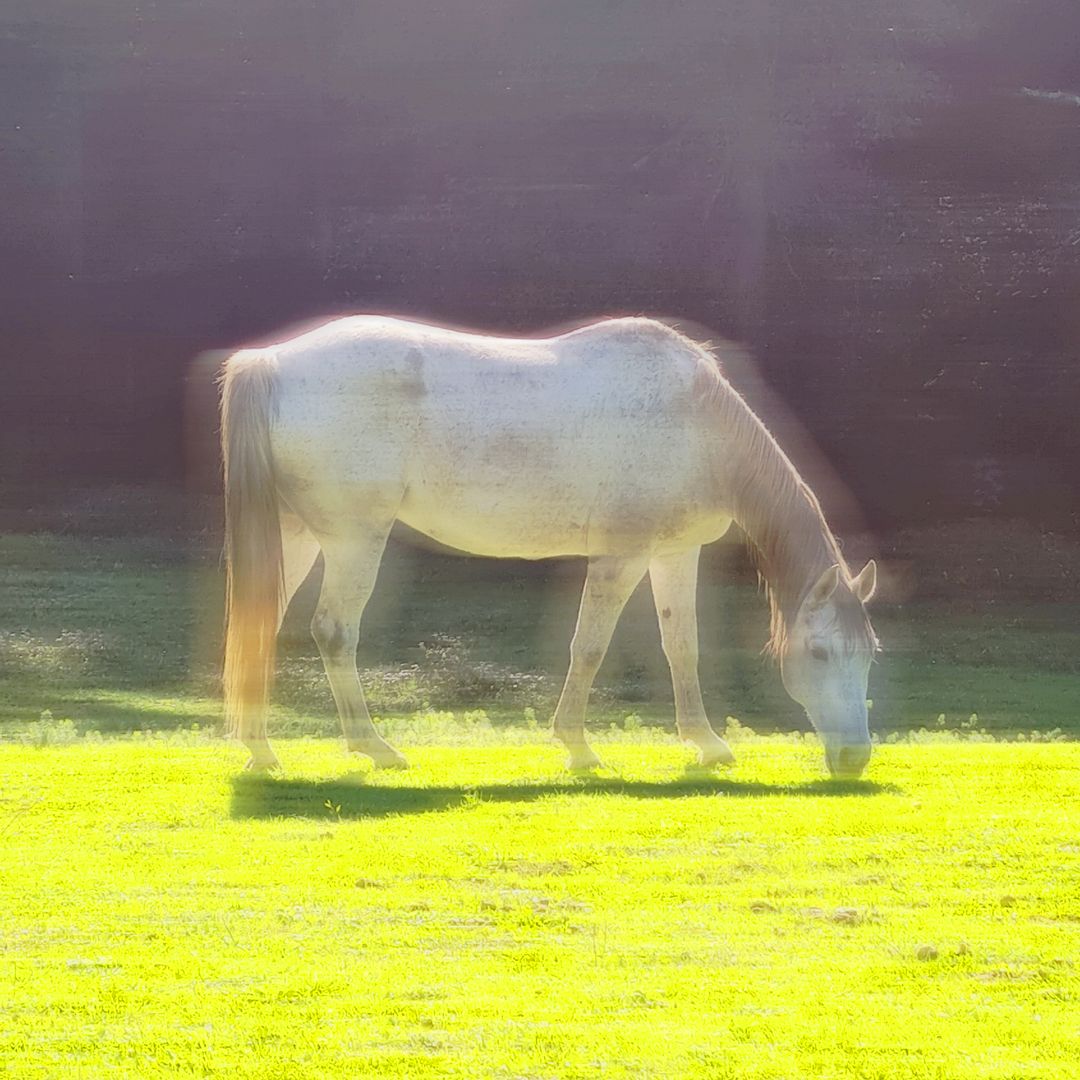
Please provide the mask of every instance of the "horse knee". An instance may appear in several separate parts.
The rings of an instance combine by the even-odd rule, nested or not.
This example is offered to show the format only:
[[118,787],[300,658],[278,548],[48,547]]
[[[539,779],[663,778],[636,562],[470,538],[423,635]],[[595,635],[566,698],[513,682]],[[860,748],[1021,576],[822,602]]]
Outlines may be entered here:
[[350,645],[355,652],[356,645],[355,634],[350,634],[348,626],[340,619],[325,611],[317,611],[311,622],[311,633],[323,657],[339,658],[348,654]]
[[589,644],[572,646],[571,653],[571,665],[574,669],[594,672],[598,669],[604,658],[606,650],[601,646]]
[[697,643],[688,639],[673,638],[669,637],[662,641],[663,652],[669,664],[674,667],[681,668],[689,667],[696,669],[699,659]]

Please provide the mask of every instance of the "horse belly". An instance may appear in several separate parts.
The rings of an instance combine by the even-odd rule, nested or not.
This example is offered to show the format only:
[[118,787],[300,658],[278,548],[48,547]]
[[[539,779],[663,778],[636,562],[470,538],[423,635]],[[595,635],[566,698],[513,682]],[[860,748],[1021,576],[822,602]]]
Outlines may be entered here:
[[532,476],[527,482],[504,468],[473,469],[460,471],[442,470],[411,481],[398,514],[402,522],[446,545],[470,553],[494,557],[533,558],[588,554],[589,499],[570,482],[559,483],[552,477]]

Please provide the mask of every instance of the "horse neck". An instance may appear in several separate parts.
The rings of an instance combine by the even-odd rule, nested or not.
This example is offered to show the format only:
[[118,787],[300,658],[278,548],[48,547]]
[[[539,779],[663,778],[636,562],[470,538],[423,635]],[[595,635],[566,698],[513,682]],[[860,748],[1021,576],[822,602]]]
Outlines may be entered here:
[[727,403],[726,429],[732,434],[725,470],[732,517],[743,530],[754,549],[758,569],[768,592],[772,615],[771,650],[778,651],[804,597],[825,570],[834,565],[845,566],[836,541],[828,527],[817,499],[760,420],[733,391],[733,401]]

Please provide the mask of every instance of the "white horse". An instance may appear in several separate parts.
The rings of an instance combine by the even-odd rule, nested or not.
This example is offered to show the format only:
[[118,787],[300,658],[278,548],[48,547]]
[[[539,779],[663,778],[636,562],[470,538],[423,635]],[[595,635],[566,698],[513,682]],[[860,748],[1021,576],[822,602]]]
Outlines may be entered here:
[[673,682],[677,729],[706,765],[733,761],[731,750],[709,725],[699,688],[696,583],[700,549],[738,523],[754,545],[771,606],[771,650],[789,694],[804,707],[824,746],[828,767],[835,776],[858,777],[871,757],[866,698],[868,669],[877,644],[864,608],[876,585],[875,563],[851,575],[815,497],[759,419],[725,380],[712,353],[664,324],[645,318],[617,318],[542,340],[482,336],[380,316],[345,317],[272,347],[235,353],[223,367],[222,434],[225,463],[228,591],[225,690],[230,729],[251,751],[250,769],[278,767],[265,730],[277,635],[287,604],[322,550],[326,571],[312,629],[334,695],[348,749],[369,755],[377,766],[405,767],[403,756],[380,737],[372,723],[355,669],[360,621],[395,519],[455,549],[484,556],[528,558],[583,555],[589,562],[567,673],[552,725],[576,769],[600,764],[583,733],[587,699],[623,606],[648,571]]

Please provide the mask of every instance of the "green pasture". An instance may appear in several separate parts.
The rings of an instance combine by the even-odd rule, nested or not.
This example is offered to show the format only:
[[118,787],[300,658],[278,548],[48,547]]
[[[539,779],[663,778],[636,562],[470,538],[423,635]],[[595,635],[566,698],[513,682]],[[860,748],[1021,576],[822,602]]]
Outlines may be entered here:
[[[22,730],[44,713],[86,732],[220,725],[219,684],[222,579],[215,554],[154,539],[132,540],[0,535],[0,732]],[[388,552],[365,620],[359,658],[371,709],[392,726],[428,710],[483,709],[498,726],[548,721],[565,668],[583,572],[579,562],[534,564],[437,556],[394,543]],[[878,734],[963,725],[1010,737],[1032,731],[1080,734],[1080,603],[1049,602],[1043,594],[1017,589],[1000,597],[961,590],[958,598],[875,604],[872,614],[884,649],[870,676],[871,726]],[[703,562],[699,598],[702,682],[707,707],[718,726],[729,714],[760,731],[799,730],[806,721],[783,692],[776,671],[760,654],[767,635],[767,605],[750,578],[740,544],[714,546]],[[629,603],[599,677],[590,714],[596,727],[623,726],[627,715],[669,730],[672,723],[671,688],[646,583]],[[338,729],[332,701],[308,627],[318,583],[316,573],[293,605],[283,634],[273,727],[286,735],[329,735]]]
[[334,740],[289,740],[280,747],[287,773],[279,779],[241,775],[241,750],[195,734],[0,747],[0,1063],[10,1077],[183,1077],[876,1078],[1064,1078],[1080,1058],[1080,746],[935,742],[881,746],[865,782],[822,781],[817,745],[787,736],[737,740],[738,764],[720,776],[686,771],[687,754],[665,737],[610,736],[599,743],[609,767],[588,778],[571,778],[542,736],[517,746],[495,732],[468,747],[413,747],[410,772],[378,775],[345,760]]
[[915,598],[874,612],[884,651],[871,676],[876,753],[863,782],[824,780],[821,751],[760,654],[767,614],[736,547],[711,553],[701,578],[702,672],[707,705],[739,755],[734,768],[702,773],[671,734],[670,690],[646,589],[633,598],[604,667],[590,716],[605,769],[571,776],[545,730],[564,665],[582,569],[575,564],[475,563],[392,548],[369,612],[360,656],[373,712],[414,765],[407,773],[379,774],[342,753],[329,694],[307,631],[314,581],[286,620],[274,721],[284,772],[275,778],[243,774],[244,751],[217,738],[221,571],[208,552],[159,540],[93,540],[51,536],[0,536],[0,1074],[15,1077],[387,1077],[620,1078],[1071,1078],[1080,1046],[1080,640],[1076,605],[1032,595]]

